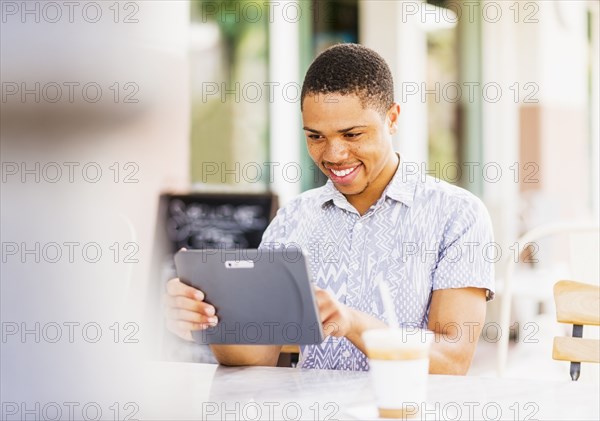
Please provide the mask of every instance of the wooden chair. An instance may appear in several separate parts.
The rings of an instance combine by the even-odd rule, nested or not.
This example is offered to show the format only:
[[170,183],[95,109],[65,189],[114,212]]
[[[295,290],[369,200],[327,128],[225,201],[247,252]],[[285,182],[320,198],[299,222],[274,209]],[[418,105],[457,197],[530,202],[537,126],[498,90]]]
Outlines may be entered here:
[[557,322],[573,324],[572,337],[555,337],[553,345],[553,359],[571,362],[570,372],[572,380],[576,381],[580,376],[581,362],[600,363],[600,339],[583,339],[583,325],[589,325],[596,326],[600,325],[600,287],[583,283],[563,280],[558,282],[554,286],[554,296],[556,308]]
[[[518,250],[517,256],[521,256],[526,248],[544,239],[568,236],[568,249],[569,277],[587,282],[593,282],[599,279],[597,259],[599,246],[598,237],[600,229],[597,221],[567,221],[543,225],[530,230],[517,240]],[[499,377],[505,376],[509,346],[510,321],[513,295],[519,296],[524,292],[519,288],[527,286],[514,283],[516,269],[519,262],[518,259],[514,259],[509,255],[503,284],[499,294],[500,300],[500,330],[501,334],[497,343],[497,373]],[[564,275],[560,275],[555,278],[549,280],[549,284],[554,280],[559,279]]]

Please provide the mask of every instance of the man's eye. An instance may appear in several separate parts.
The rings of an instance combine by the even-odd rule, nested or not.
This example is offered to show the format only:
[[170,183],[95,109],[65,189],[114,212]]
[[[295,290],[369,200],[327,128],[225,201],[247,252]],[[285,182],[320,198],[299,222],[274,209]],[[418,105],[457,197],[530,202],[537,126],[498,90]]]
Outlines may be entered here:
[[312,140],[319,140],[323,137],[321,135],[315,134],[312,134],[308,135],[308,138]]
[[355,138],[359,136],[360,136],[361,133],[345,133],[345,137],[348,138]]

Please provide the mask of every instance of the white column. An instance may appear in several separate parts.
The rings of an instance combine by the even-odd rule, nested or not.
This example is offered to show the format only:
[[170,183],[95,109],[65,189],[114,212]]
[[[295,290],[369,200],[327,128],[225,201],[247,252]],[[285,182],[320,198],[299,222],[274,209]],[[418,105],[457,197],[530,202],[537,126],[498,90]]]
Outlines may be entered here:
[[[284,204],[300,193],[301,187],[300,179],[293,183],[296,177],[296,169],[300,168],[301,159],[300,155],[301,141],[300,134],[301,124],[299,99],[301,82],[299,72],[299,24],[290,10],[301,10],[296,0],[277,1],[271,6],[275,13],[271,13],[271,17],[269,25],[269,82],[280,84],[275,89],[269,111],[270,119],[269,125],[270,131],[270,161],[274,163],[272,189],[279,197],[280,205]],[[289,3],[295,3],[297,7],[291,7],[287,6],[288,14],[279,12]],[[298,87],[298,101],[293,101],[296,93],[292,83]],[[284,90],[285,84],[290,84],[288,89]]]
[[[517,34],[517,26],[512,19],[503,18],[498,21],[491,15],[482,14],[482,73],[481,77],[478,95],[482,95],[482,162],[476,175],[488,178],[483,181],[482,198],[489,210],[494,228],[495,240],[500,246],[504,257],[495,267],[497,279],[504,279],[506,262],[513,257],[509,245],[518,237],[518,222],[519,184],[515,181],[509,168],[519,161],[519,104],[514,101],[509,87],[519,80],[517,47],[520,43]],[[498,344],[497,364],[499,369],[504,366],[507,357],[508,343],[508,331],[511,300],[506,300],[507,288],[503,286],[501,298],[500,321],[502,335]],[[510,2],[502,3],[486,1],[483,6],[487,3],[495,3],[495,8],[500,7],[502,16],[510,16]],[[502,171],[498,179],[491,180],[494,175],[494,166]],[[530,48],[532,40],[528,39],[526,48]],[[487,168],[491,168],[489,173],[485,173]]]
[[423,2],[407,1],[376,1],[359,1],[359,40],[361,44],[373,49],[383,56],[389,65],[393,74],[395,87],[395,99],[401,106],[401,114],[397,133],[394,139],[395,148],[414,162],[426,162],[428,154],[427,107],[421,95],[425,86],[426,78],[427,50],[426,33],[421,22]]
[[[494,226],[496,241],[502,246],[502,250],[508,252],[508,246],[517,236],[519,185],[515,180],[510,168],[519,161],[519,104],[514,101],[513,92],[509,89],[514,83],[519,81],[517,49],[514,47],[520,42],[517,36],[517,26],[512,19],[503,18],[496,21],[491,15],[484,18],[482,24],[482,78],[481,82],[482,108],[482,160],[480,168],[483,172],[476,172],[484,177],[482,197],[489,209]],[[491,2],[496,7],[502,7],[502,17],[511,16],[510,2]],[[502,172],[496,177],[495,168],[499,168]]]

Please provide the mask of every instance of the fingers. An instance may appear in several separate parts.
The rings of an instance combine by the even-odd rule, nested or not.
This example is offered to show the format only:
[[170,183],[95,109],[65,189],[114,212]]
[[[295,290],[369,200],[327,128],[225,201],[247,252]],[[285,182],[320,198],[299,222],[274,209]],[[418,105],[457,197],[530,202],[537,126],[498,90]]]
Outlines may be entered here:
[[315,289],[315,296],[317,300],[317,305],[319,310],[319,314],[325,335],[330,336],[340,336],[340,328],[339,324],[340,318],[339,310],[337,301],[334,299],[328,291],[321,289]]
[[187,321],[197,323],[216,323],[216,309],[210,304],[183,296],[166,296],[166,309],[167,317],[171,319]]
[[207,325],[212,325],[217,324],[218,320],[217,316],[208,316],[195,312],[183,309],[177,308],[169,308],[167,311],[167,315],[170,320],[175,320],[198,324]]
[[203,301],[205,296],[202,291],[184,284],[177,277],[168,281],[166,286],[167,292],[165,304],[165,312],[167,328],[178,336],[186,340],[193,341],[192,331],[201,330],[215,326],[218,322],[215,308],[211,305]]
[[[170,300],[184,299],[190,302],[184,303],[182,307],[191,307],[200,311],[194,311],[184,308],[168,305],[165,310],[166,322],[167,328],[178,336],[186,340],[193,341],[192,331],[202,330],[215,326],[218,322],[218,317],[214,315],[214,308],[206,303],[199,303],[183,297],[169,297]],[[210,308],[213,310],[207,312],[204,308]],[[206,315],[212,311],[213,315]]]
[[166,305],[171,308],[181,309],[202,314],[208,316],[214,316],[216,313],[215,308],[211,305],[207,303],[193,299],[181,296],[166,296]]
[[331,297],[328,291],[327,290],[321,289],[315,286],[315,297],[318,303],[320,303],[331,299]]
[[331,296],[328,291],[321,289],[315,290],[315,295],[320,316],[322,321],[324,321],[330,317],[334,313],[336,309],[335,301]]
[[205,297],[203,292],[195,288],[183,284],[177,277],[167,282],[167,302],[169,306],[199,312],[211,316],[216,314],[215,308],[211,305],[203,302]]
[[197,289],[190,286],[184,284],[177,278],[173,278],[167,282],[166,286],[167,294],[171,296],[182,296],[186,297],[200,301],[204,301],[204,296],[203,292]]

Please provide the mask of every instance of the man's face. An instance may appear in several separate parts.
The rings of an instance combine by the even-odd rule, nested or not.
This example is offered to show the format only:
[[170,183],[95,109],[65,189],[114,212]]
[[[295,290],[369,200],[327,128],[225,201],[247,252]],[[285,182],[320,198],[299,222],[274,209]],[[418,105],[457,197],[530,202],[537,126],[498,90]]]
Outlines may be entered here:
[[[392,175],[395,170],[396,161],[391,140],[391,135],[395,129],[397,114],[395,106],[384,118],[379,111],[369,107],[363,108],[358,95],[317,94],[305,96],[303,103],[303,124],[307,142],[308,153],[324,174],[330,179],[341,193],[347,196],[366,194],[371,190],[385,187],[390,177],[390,165],[393,166]],[[388,177],[382,187],[377,178]]]

